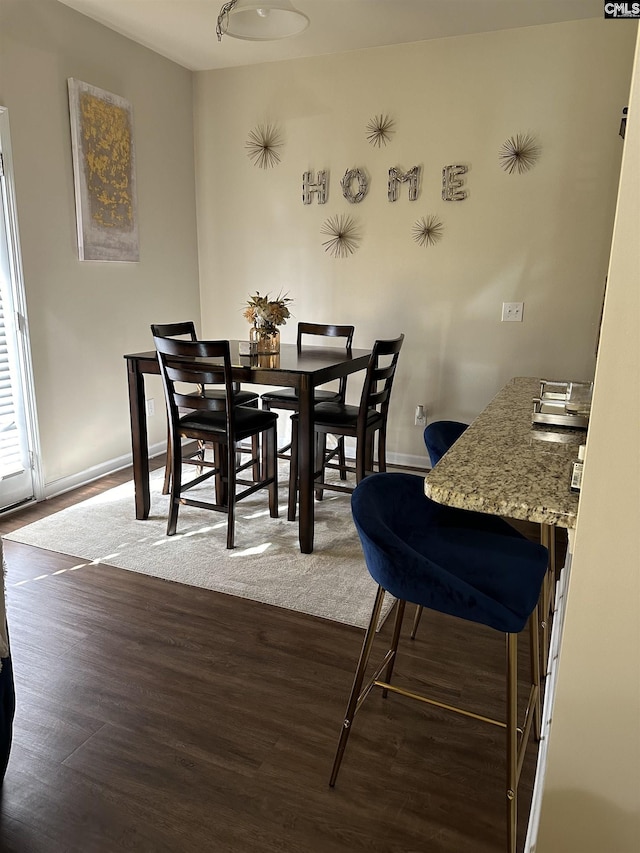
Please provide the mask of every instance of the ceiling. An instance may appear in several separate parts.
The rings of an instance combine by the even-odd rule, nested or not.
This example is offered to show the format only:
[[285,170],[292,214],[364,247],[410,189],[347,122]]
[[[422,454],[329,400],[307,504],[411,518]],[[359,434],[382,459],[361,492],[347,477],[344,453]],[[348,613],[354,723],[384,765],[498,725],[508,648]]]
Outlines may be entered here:
[[572,20],[603,17],[603,0],[294,0],[294,5],[308,15],[311,23],[306,31],[295,37],[275,42],[247,42],[226,37],[219,43],[216,36],[217,17],[224,0],[58,0],[63,3],[189,69],[196,71],[343,52],[358,49]]

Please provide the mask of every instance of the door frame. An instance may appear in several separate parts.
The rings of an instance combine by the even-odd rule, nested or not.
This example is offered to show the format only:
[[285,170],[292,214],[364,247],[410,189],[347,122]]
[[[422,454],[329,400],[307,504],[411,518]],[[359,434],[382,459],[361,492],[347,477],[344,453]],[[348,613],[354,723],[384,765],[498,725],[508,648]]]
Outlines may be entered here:
[[19,331],[17,353],[26,426],[26,436],[32,464],[33,497],[37,501],[44,499],[44,482],[41,461],[41,448],[39,435],[27,308],[19,233],[8,107],[0,106],[0,148],[3,160],[6,197],[7,236],[12,293],[15,311],[18,317]]

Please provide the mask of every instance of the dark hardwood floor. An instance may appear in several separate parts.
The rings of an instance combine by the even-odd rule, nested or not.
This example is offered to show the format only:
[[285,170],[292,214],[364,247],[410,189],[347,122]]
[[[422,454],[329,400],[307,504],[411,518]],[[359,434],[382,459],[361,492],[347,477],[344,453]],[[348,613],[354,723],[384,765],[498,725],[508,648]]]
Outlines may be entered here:
[[[0,802],[0,850],[10,853],[106,853],[114,851],[249,853],[503,853],[505,835],[503,730],[392,696],[371,695],[359,713],[335,789],[328,788],[328,778],[362,636],[358,629],[238,598],[176,584],[12,542],[5,542],[8,614],[17,699],[13,747]],[[443,698],[456,701],[502,717],[504,644],[502,634],[426,612],[415,643],[405,637],[396,671],[398,680],[416,679]],[[131,477],[128,470],[86,488],[0,518],[2,534]],[[520,846],[524,842],[536,755],[535,744],[527,753],[520,790]],[[523,635],[521,670],[526,677],[527,641]]]

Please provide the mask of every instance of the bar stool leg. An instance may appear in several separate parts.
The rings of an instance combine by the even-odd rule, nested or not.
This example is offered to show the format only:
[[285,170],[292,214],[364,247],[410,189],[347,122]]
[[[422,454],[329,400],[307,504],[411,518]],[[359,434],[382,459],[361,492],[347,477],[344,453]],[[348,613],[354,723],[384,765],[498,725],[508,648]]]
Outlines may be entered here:
[[347,707],[330,779],[329,786],[334,787],[347,743],[353,721],[361,699],[361,691],[367,665],[372,649],[383,602],[386,591],[379,585],[371,617],[365,636],[354,678],[353,684]]
[[517,797],[518,775],[518,755],[517,704],[517,634],[507,634],[507,714],[506,718],[507,722],[506,732],[507,746],[506,802],[507,808],[507,847],[508,853],[516,853],[517,827]]
[[[383,681],[390,683],[394,668],[402,625],[405,611],[406,601],[402,600],[397,600],[396,605],[396,613],[392,638],[389,651],[393,652],[385,669]],[[387,697],[388,691],[384,688],[382,693],[383,699]]]
[[540,657],[539,634],[538,630],[539,616],[538,617],[539,606],[536,606],[529,621],[530,658],[531,666],[531,682],[537,692],[533,710],[534,714],[533,728],[536,741],[540,741],[541,737],[542,727],[541,692],[541,676]]
[[410,635],[410,639],[413,640],[415,639],[423,611],[423,607],[421,605],[417,605],[412,628]]

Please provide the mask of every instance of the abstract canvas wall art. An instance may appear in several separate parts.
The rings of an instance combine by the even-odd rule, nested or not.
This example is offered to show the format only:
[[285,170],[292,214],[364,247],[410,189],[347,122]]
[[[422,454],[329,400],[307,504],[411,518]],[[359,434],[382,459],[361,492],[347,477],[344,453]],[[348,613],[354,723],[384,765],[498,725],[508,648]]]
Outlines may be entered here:
[[79,259],[84,260],[113,261],[139,261],[136,188],[135,156],[131,105],[123,98],[73,78],[68,78],[68,84]]

